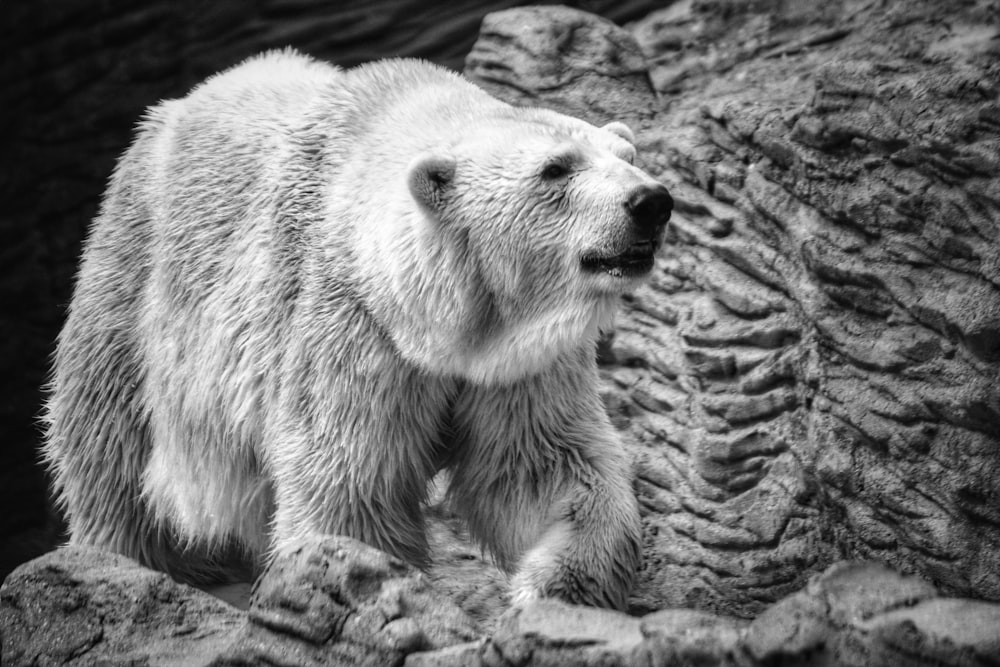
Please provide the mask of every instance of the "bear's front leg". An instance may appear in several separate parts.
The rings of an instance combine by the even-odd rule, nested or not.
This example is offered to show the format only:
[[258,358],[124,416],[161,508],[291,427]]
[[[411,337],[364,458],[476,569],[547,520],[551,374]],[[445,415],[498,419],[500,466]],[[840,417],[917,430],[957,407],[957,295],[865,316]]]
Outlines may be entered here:
[[[275,512],[272,528],[272,552],[280,552],[304,539],[324,534],[337,534],[353,537],[422,568],[429,563],[421,504],[426,497],[428,482],[441,465],[441,435],[444,417],[454,386],[430,377],[400,360],[390,345],[375,332],[361,329],[353,335],[315,341],[306,339],[289,352],[286,376],[301,379],[297,382],[285,382],[280,412],[267,436],[266,463],[274,485]],[[341,319],[361,324],[368,322],[362,313],[337,313]]]
[[570,602],[624,610],[641,556],[640,551],[641,532],[635,498],[631,492],[622,493],[623,486],[612,480],[598,478],[578,483],[548,508],[549,523],[535,543],[521,558],[511,584],[511,601],[516,607],[541,597],[554,597]]
[[505,386],[469,386],[460,395],[454,411],[455,437],[450,494],[456,510],[467,518],[471,533],[490,549],[500,568],[512,573],[511,589],[512,603],[518,606],[538,597],[556,597],[569,602],[623,609],[640,560],[641,527],[627,456],[605,413],[598,395],[597,373],[590,350],[579,350],[539,375]]

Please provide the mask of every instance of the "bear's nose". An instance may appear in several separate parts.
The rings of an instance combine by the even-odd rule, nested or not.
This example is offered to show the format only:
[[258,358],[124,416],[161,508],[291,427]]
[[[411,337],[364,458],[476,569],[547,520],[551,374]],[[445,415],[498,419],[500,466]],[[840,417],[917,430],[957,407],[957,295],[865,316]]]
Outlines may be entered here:
[[638,229],[645,232],[659,231],[669,220],[674,201],[666,188],[660,184],[653,185],[642,185],[631,193],[625,205]]

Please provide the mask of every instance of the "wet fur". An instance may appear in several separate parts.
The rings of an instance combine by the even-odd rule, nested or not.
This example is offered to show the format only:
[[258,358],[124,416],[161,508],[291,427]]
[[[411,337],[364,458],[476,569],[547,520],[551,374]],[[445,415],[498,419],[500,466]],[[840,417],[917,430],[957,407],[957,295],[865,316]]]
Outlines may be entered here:
[[[515,602],[548,595],[604,606],[622,607],[638,561],[639,523],[625,456],[599,400],[593,348],[599,329],[608,325],[619,293],[580,284],[577,254],[588,244],[615,246],[623,190],[647,177],[620,159],[633,150],[618,127],[604,131],[548,111],[512,109],[444,70],[410,60],[382,63],[345,72],[287,52],[268,55],[211,79],[182,100],[165,102],[149,111],[113,176],[89,236],[67,322],[60,336],[47,408],[45,452],[73,542],[98,545],[195,583],[245,578],[273,552],[313,533],[346,533],[422,566],[428,558],[420,508],[430,478],[443,467],[452,469],[450,497],[501,567],[512,572]],[[560,142],[584,146],[588,169],[560,195],[546,195],[520,163]],[[438,180],[413,181],[414,170],[443,168],[458,165]]]

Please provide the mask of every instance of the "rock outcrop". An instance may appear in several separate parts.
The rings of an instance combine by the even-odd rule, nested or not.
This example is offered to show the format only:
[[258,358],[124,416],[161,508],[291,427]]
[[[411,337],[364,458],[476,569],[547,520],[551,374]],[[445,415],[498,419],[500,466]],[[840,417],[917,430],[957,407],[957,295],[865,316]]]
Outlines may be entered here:
[[4,666],[121,664],[180,665],[405,665],[409,667],[516,667],[525,665],[763,667],[770,665],[1000,665],[1000,604],[939,597],[933,586],[871,563],[842,563],[811,579],[805,589],[770,607],[753,622],[686,609],[666,609],[640,617],[546,600],[502,615],[494,631],[486,637],[460,609],[430,586],[426,578],[392,557],[345,537],[310,542],[275,562],[256,585],[247,611],[239,610],[201,591],[175,582],[124,558],[85,548],[63,548],[20,567],[0,589],[0,661]]
[[952,594],[1000,599],[1000,231],[1000,33],[996,7],[985,1],[945,7],[929,2],[885,3],[833,2],[816,11],[788,3],[684,0],[625,29],[569,9],[519,9],[488,16],[465,72],[498,97],[582,114],[599,123],[616,117],[634,123],[645,167],[671,187],[676,202],[672,236],[651,284],[632,296],[604,355],[608,407],[637,457],[638,493],[646,513],[646,563],[633,605],[636,612],[677,605],[748,616],[804,585],[807,576],[842,558],[874,559],[925,577]]
[[243,613],[225,603],[198,590],[176,583],[164,574],[150,570],[126,558],[95,549],[78,547],[58,549],[19,567],[0,586],[0,664],[13,666],[69,664],[142,664],[146,661],[162,665],[207,664],[244,624]]
[[409,656],[407,667],[457,665],[473,667],[512,667],[516,665],[641,666],[698,665],[702,667],[753,667],[769,665],[871,665],[905,667],[911,665],[1000,665],[1000,605],[937,597],[933,588],[924,582],[899,576],[881,566],[861,563],[842,563],[811,579],[806,589],[776,604],[751,623],[684,609],[668,609],[637,618],[602,610],[570,606],[549,600],[505,616],[493,637],[475,646],[455,647],[447,651]]
[[307,543],[275,560],[256,584],[245,612],[199,590],[177,583],[126,558],[89,548],[62,547],[15,570],[0,589],[0,661],[3,665],[90,664],[221,665],[287,664],[302,665],[400,665],[407,654],[443,648],[476,639],[481,630],[445,596],[437,592],[423,575],[390,556],[349,538],[329,538]]

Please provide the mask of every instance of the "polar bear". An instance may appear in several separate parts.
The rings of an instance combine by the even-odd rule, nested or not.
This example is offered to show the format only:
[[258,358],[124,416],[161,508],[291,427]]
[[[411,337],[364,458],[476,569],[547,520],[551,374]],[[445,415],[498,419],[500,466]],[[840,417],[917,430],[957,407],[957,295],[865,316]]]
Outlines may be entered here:
[[594,346],[622,294],[648,275],[673,203],[666,189],[633,164],[635,151],[630,130],[618,122],[599,128],[548,110],[509,107],[454,73],[420,61],[390,59],[345,71],[287,50],[259,56],[207,80],[182,99],[162,102],[148,111],[130,148],[120,160],[88,236],[67,321],[59,337],[47,407],[45,453],[73,543],[102,546],[194,584],[241,578],[307,535],[344,533],[422,567],[429,563],[421,509],[432,476],[450,470],[449,497],[476,537],[510,576],[514,604],[549,596],[597,606],[623,607],[639,559],[640,527],[627,458],[600,402]]

